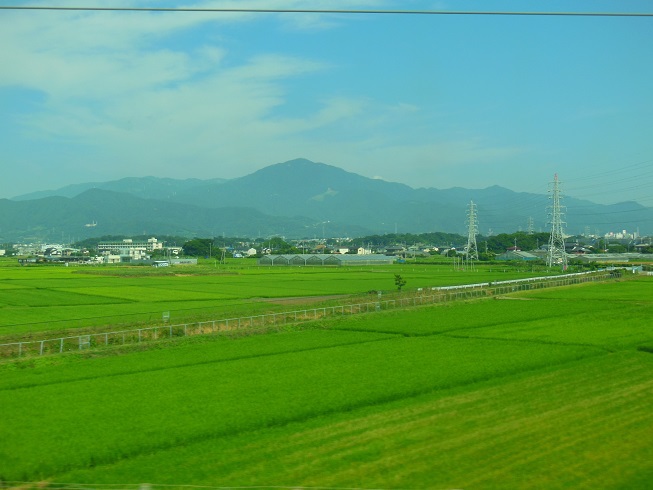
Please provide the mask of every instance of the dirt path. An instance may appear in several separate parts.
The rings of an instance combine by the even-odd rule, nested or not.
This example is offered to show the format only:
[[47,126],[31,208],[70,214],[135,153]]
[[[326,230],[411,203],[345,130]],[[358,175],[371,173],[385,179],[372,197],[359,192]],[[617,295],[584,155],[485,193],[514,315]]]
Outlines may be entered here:
[[313,303],[325,301],[346,298],[351,296],[349,295],[326,295],[324,296],[309,296],[291,297],[269,298],[258,298],[254,300],[260,302],[281,304],[288,305]]

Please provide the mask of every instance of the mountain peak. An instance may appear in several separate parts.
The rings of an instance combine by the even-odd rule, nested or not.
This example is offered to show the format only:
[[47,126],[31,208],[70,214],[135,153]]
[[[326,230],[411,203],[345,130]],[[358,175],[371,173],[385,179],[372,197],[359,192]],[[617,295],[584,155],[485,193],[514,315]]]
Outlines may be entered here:
[[285,169],[295,171],[314,171],[317,169],[332,169],[344,173],[348,173],[347,171],[324,163],[315,162],[305,158],[297,158],[283,162],[282,162],[265,167],[254,173],[258,173],[264,171],[277,171],[280,169]]
[[[324,223],[329,223],[328,232],[334,236],[345,236],[352,233],[383,234],[399,227],[404,231],[419,233],[429,231],[466,232],[465,218],[469,201],[473,200],[478,205],[481,225],[496,232],[510,231],[526,224],[531,216],[536,226],[543,226],[546,220],[546,196],[540,195],[524,196],[496,185],[481,189],[454,188],[443,190],[432,188],[414,189],[406,185],[367,178],[341,168],[303,158],[297,158],[269,166],[243,177],[226,181],[189,179],[182,181],[154,177],[128,178],[113,182],[79,185],[71,189],[70,197],[48,197],[48,202],[38,199],[24,202],[0,200],[0,239],[19,236],[35,237],[34,229],[45,239],[56,230],[56,237],[63,231],[78,236],[84,223],[101,222],[103,232],[117,234],[148,230],[158,233],[194,235],[221,231],[232,236],[256,236],[271,234],[306,237],[324,235]],[[574,232],[580,227],[601,225],[607,212],[614,223],[651,223],[652,210],[631,202],[610,206],[594,205],[588,201],[578,204],[569,199],[567,209],[568,230]],[[87,234],[97,229],[83,228]]]
[[300,157],[295,159],[289,160],[285,162],[279,163],[277,165],[295,166],[298,165],[325,165],[323,164],[317,163],[305,158]]

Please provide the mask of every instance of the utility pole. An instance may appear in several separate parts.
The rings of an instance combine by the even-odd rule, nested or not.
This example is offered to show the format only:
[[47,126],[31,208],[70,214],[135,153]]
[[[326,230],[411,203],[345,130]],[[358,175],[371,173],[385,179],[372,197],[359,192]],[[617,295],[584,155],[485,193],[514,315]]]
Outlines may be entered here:
[[552,200],[552,205],[549,207],[551,211],[549,212],[551,227],[551,231],[549,243],[549,248],[547,256],[547,266],[552,267],[555,265],[560,265],[563,271],[567,269],[567,255],[565,249],[563,223],[563,206],[561,206],[561,196],[560,185],[557,174],[554,175],[554,180],[550,185],[549,193],[552,194],[548,197]]
[[476,211],[476,207],[472,200],[470,203],[467,217],[468,229],[468,239],[466,251],[466,256],[468,263],[472,266],[474,261],[478,261],[478,251],[476,239],[476,235],[478,234],[478,225]]

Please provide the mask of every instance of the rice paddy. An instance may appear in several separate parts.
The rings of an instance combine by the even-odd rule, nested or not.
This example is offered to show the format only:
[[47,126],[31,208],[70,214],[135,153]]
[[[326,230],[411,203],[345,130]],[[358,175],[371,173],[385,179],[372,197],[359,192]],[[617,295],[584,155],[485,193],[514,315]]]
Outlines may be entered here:
[[[0,478],[6,486],[58,486],[70,483],[130,488],[135,484],[220,487],[453,488],[648,488],[653,475],[653,357],[647,349],[653,346],[653,280],[641,278],[514,293],[505,296],[321,320],[267,334],[241,337],[213,336],[174,339],[136,348],[107,349],[0,363]],[[110,287],[115,277],[75,275],[70,280],[84,283],[89,297],[109,298],[116,309],[135,296],[152,298],[166,280],[173,282],[187,302],[195,279],[198,295],[225,294],[229,287],[219,288],[219,277],[191,277],[187,282],[165,277],[129,278],[134,289]],[[346,273],[323,272],[302,281],[287,271],[289,281],[278,294],[305,295],[358,293],[372,288],[372,272],[351,271],[352,282],[347,285]],[[21,302],[37,310],[38,288],[16,278],[0,282],[0,293],[11,291],[11,300],[1,300],[0,318]],[[43,281],[55,310],[72,306],[75,296],[84,296],[83,286],[62,286],[68,276],[64,274]],[[415,286],[438,283],[433,274],[404,271]],[[258,296],[265,286],[250,292]]]

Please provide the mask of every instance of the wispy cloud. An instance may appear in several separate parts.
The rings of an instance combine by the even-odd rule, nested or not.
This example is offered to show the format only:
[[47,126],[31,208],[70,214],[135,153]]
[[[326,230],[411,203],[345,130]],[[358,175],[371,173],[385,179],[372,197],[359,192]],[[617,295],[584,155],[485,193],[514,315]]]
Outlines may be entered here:
[[[615,27],[614,31],[598,29],[595,21],[554,19],[524,19],[418,16],[306,14],[3,11],[0,17],[0,159],[9,163],[0,183],[0,196],[57,184],[53,181],[24,183],[17,168],[27,168],[65,183],[152,174],[174,177],[238,177],[268,164],[301,156],[343,167],[351,171],[417,186],[476,186],[531,182],[563,165],[585,171],[584,163],[613,167],[625,153],[650,154],[648,81],[651,69],[645,61],[651,30],[627,20],[600,20]],[[431,0],[188,0],[187,7],[286,9],[457,9],[455,3]],[[555,62],[556,85],[541,79],[542,63],[532,53],[542,53]],[[551,26],[566,26],[550,47],[539,40],[550,39]],[[133,0],[113,0],[114,6],[134,6]],[[85,0],[82,5],[104,6],[104,0]],[[162,5],[152,0],[138,5]],[[16,184],[32,187],[17,191]]]
[[[38,109],[17,119],[32,141],[47,140],[80,145],[80,150],[94,164],[122,176],[132,174],[136,168],[156,168],[168,176],[205,175],[212,162],[231,162],[230,176],[222,169],[212,171],[210,176],[234,177],[256,169],[263,163],[300,156],[351,165],[350,169],[362,171],[356,163],[372,160],[389,168],[388,178],[402,180],[394,162],[402,166],[407,162],[418,171],[465,162],[494,159],[512,150],[485,148],[469,142],[431,143],[413,135],[410,143],[403,142],[405,130],[425,115],[418,105],[404,102],[390,103],[377,101],[365,95],[331,95],[326,91],[308,108],[296,109],[290,117],[283,109],[293,95],[288,83],[299,77],[310,77],[333,70],[332,61],[288,55],[262,49],[244,59],[233,55],[220,26],[257,20],[252,14],[74,12],[12,13],[0,32],[0,43],[11,48],[0,51],[0,63],[13,69],[0,71],[0,85],[26,87],[46,95]],[[387,1],[262,1],[246,2],[248,8],[310,8],[314,9],[385,8]],[[319,30],[336,28],[341,19],[334,15],[290,14],[277,16],[287,29]],[[243,1],[194,2],[187,7],[243,8]],[[182,42],[191,31],[195,42]],[[198,37],[198,30],[211,34]],[[103,5],[98,0],[85,5]],[[119,1],[115,5],[130,5]]]
[[[0,33],[0,43],[11,48],[0,51],[0,63],[13,69],[0,72],[0,85],[25,87],[46,94],[39,110],[22,116],[19,121],[31,140],[45,139],[83,143],[86,149],[95,148],[94,162],[112,167],[116,171],[133,171],[136,160],[146,165],[153,161],[170,169],[183,162],[185,170],[206,166],[207,161],[242,160],[248,158],[266,161],[266,151],[252,151],[251,147],[274,148],[282,142],[296,147],[296,136],[360,115],[364,104],[361,100],[336,96],[324,99],[317,109],[291,118],[277,112],[290,96],[285,83],[293,78],[311,75],[331,68],[324,61],[264,51],[245,59],[235,58],[221,39],[220,26],[256,20],[252,14],[234,14],[83,12],[10,13],[10,21]],[[247,1],[248,8],[343,8],[351,6],[351,2]],[[333,16],[292,14],[281,17],[295,28],[330,28],[336,25]],[[176,44],[174,40],[191,30],[208,27],[216,31],[201,44]],[[187,7],[243,8],[243,2],[213,2],[195,2]],[[368,8],[380,2],[366,2]],[[91,7],[102,2],[86,2]],[[129,4],[117,1],[116,6]]]

